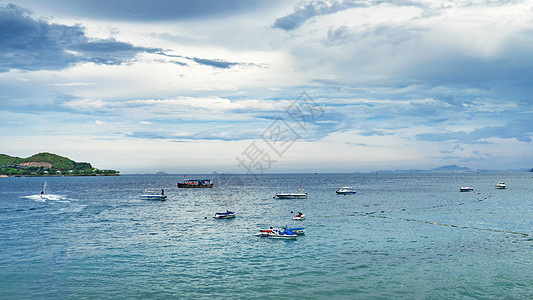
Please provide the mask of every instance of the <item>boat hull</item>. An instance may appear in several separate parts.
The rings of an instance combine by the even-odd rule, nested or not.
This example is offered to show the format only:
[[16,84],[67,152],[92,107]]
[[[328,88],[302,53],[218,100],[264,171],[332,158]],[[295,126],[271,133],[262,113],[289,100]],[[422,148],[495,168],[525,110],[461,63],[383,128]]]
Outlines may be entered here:
[[305,199],[307,198],[307,194],[306,193],[304,194],[276,194],[276,197],[280,199]]
[[336,191],[337,194],[345,195],[352,194],[356,194],[355,190],[354,192],[350,192]]
[[165,195],[141,195],[141,199],[144,200],[156,200],[163,201],[168,197]]
[[179,189],[180,188],[212,188],[213,186],[213,184],[198,185],[190,184],[181,183],[177,183]]
[[273,231],[269,234],[268,238],[281,239],[295,239],[297,238],[297,234],[289,230],[271,230]]

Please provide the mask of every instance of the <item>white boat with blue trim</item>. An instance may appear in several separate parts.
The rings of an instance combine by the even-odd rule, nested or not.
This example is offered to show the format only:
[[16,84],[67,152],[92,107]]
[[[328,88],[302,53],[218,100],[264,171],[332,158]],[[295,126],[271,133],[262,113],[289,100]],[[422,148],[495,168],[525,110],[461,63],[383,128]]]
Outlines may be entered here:
[[163,201],[168,197],[164,194],[164,190],[162,188],[161,192],[152,191],[145,188],[140,198],[143,200],[156,200]]
[[337,194],[347,195],[350,194],[356,194],[356,190],[352,187],[343,187],[336,191]]
[[231,211],[227,211],[225,212],[217,212],[213,217],[213,218],[218,219],[222,219],[235,218],[237,214]]
[[308,194],[304,192],[304,187],[302,187],[302,188],[293,193],[279,193],[274,196],[280,199],[303,199],[307,198]]

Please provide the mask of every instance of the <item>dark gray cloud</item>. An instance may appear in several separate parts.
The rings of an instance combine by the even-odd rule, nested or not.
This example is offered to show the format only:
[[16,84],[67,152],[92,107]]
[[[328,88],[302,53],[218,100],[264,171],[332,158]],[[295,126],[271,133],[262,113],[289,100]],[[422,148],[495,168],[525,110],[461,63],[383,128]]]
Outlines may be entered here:
[[210,66],[218,68],[229,68],[235,65],[237,65],[240,63],[229,62],[221,60],[215,60],[196,58],[190,58],[197,63],[204,65]]
[[[213,59],[207,59],[166,54],[163,49],[155,48],[138,47],[131,44],[112,39],[100,40],[91,40],[85,34],[84,29],[81,25],[69,26],[51,23],[32,18],[31,12],[13,4],[8,4],[0,7],[0,72],[6,72],[12,69],[26,70],[30,71],[37,70],[59,70],[78,63],[89,62],[110,65],[119,65],[133,60],[138,53],[152,53],[170,57],[184,58],[200,64],[218,68],[226,69],[241,63]],[[179,65],[186,66],[184,62],[174,62]]]
[[352,8],[359,7],[368,7],[378,5],[383,3],[387,3],[398,6],[423,6],[419,3],[406,0],[406,1],[398,0],[400,1],[372,0],[358,0],[332,1],[321,1],[309,1],[295,8],[294,12],[284,17],[279,18],[274,22],[273,27],[288,31],[293,30],[299,27],[308,20],[314,17],[318,16],[331,14]]
[[416,135],[417,140],[438,142],[445,141],[457,141],[464,144],[486,144],[485,139],[494,138],[510,139],[514,138],[519,141],[529,143],[533,142],[533,123],[530,121],[533,117],[528,119],[522,119],[510,121],[505,125],[501,126],[487,126],[473,130],[474,131],[468,133],[463,131],[440,133],[428,133]]
[[[48,0],[42,10],[50,9],[57,14],[62,14],[87,18],[102,19],[124,20],[129,21],[149,21],[186,20],[202,18],[210,18],[231,16],[257,10],[270,5],[276,5],[269,0],[256,0],[252,1],[246,0],[196,0],[192,1],[174,0],[153,0],[149,1],[141,0],[94,0],[90,1],[82,0]],[[25,3],[32,6],[42,6],[43,1],[39,0],[27,0]]]
[[0,6],[0,72],[5,72],[11,69],[28,70],[58,70],[80,62],[92,62],[100,64],[116,65],[121,64],[135,57],[138,53],[145,52],[153,53],[160,52],[160,49],[138,47],[111,39],[105,40],[91,40],[85,35],[84,28],[78,25],[72,26],[53,24],[40,20],[33,19],[29,11],[12,4]]

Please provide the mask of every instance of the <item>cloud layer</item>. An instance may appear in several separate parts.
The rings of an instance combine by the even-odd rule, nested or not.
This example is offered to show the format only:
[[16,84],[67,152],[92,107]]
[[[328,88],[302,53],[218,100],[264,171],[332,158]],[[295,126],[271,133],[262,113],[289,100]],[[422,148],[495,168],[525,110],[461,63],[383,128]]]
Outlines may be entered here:
[[[21,1],[0,2],[0,112],[4,118],[0,127],[7,133],[0,141],[6,153],[21,156],[48,149],[34,149],[34,141],[46,137],[54,140],[59,152],[63,149],[95,156],[84,160],[106,160],[81,148],[93,143],[102,149],[115,149],[114,155],[144,160],[148,155],[142,143],[172,150],[165,151],[166,159],[182,150],[221,154],[220,165],[236,169],[235,158],[253,141],[264,146],[264,134],[275,127],[286,135],[292,132],[298,139],[277,165],[279,171],[292,169],[299,164],[333,171],[343,169],[342,164],[382,170],[381,163],[400,168],[435,167],[443,163],[470,163],[469,167],[485,167],[496,160],[502,167],[519,167],[533,158],[533,98],[533,4],[521,1],[303,1],[295,4],[282,1],[152,1],[116,1],[112,3],[77,1]],[[18,143],[8,143],[6,139],[16,139]]]

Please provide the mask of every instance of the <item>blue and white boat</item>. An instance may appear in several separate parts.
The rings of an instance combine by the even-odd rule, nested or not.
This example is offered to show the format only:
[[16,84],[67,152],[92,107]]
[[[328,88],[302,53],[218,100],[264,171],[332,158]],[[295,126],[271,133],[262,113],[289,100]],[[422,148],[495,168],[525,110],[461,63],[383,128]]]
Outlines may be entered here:
[[306,228],[304,227],[301,227],[297,228],[285,228],[283,229],[287,229],[293,232],[298,235],[304,235],[305,233]]
[[227,212],[218,212],[212,217],[216,219],[220,219],[235,218],[236,216],[236,214],[235,213],[230,211],[225,211]]
[[[258,233],[255,234],[256,236],[261,237],[268,237],[275,231],[279,231],[278,229],[274,229],[270,228],[271,229],[260,229]],[[307,229],[303,227],[297,228],[289,228],[285,227],[281,230],[283,231],[287,230],[292,232],[296,234],[297,235],[301,235],[305,234],[305,229]]]
[[142,193],[141,198],[143,200],[156,200],[163,201],[168,197],[164,194],[164,190],[162,188],[161,192],[152,191],[145,188]]
[[347,195],[350,194],[356,194],[356,190],[354,188],[350,187],[343,187],[336,191],[337,194]]
[[269,233],[268,237],[270,238],[285,239],[295,239],[299,236],[298,235],[290,230],[286,229],[280,229],[282,230],[274,229]]

